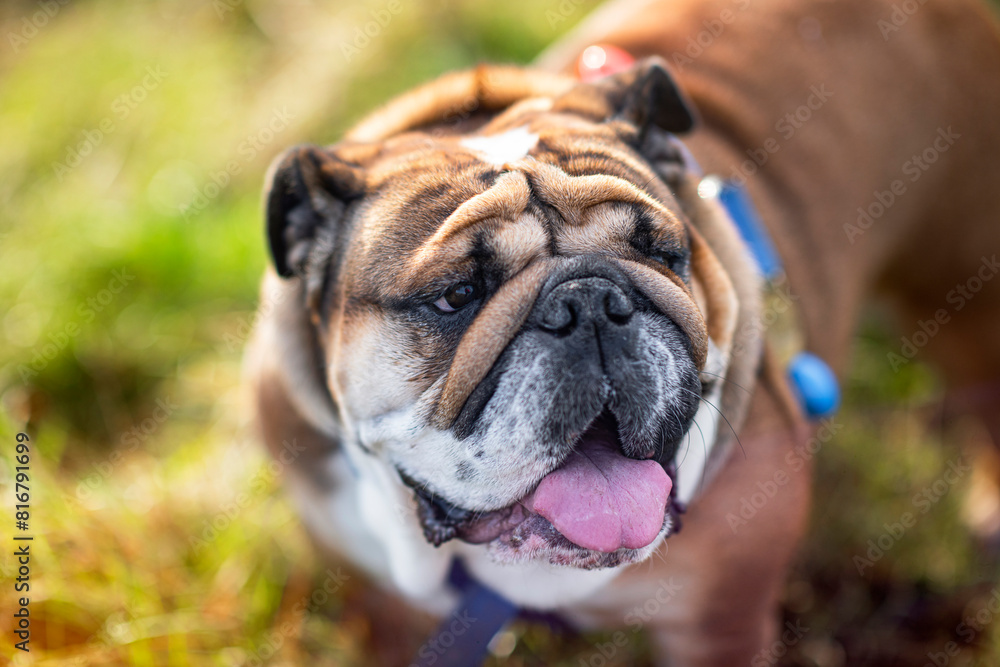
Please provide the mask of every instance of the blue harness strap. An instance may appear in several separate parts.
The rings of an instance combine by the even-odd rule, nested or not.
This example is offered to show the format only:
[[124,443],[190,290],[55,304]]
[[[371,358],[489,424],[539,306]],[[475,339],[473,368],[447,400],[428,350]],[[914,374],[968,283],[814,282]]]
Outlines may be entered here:
[[731,181],[719,182],[717,197],[724,207],[751,251],[766,280],[774,280],[783,273],[783,266],[770,236],[745,188]]
[[506,624],[519,614],[519,607],[478,582],[470,576],[459,558],[452,560],[449,583],[460,592],[461,598],[457,608],[443,620],[433,635],[424,643],[410,667],[478,667],[487,659],[489,642]]
[[[771,284],[781,279],[784,274],[783,266],[767,229],[764,225],[745,188],[731,181],[724,181],[710,176],[703,180],[707,192],[715,195],[726,210],[754,257],[766,281]],[[805,414],[813,420],[831,416],[839,408],[841,396],[838,380],[826,362],[811,352],[800,350],[788,360],[787,373],[793,391],[799,399]]]

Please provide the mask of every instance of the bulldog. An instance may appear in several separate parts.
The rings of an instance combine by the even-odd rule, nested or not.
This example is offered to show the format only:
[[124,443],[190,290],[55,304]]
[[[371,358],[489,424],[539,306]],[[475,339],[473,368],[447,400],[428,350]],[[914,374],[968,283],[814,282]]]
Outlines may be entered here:
[[[842,372],[860,305],[878,286],[909,323],[936,317],[948,288],[965,282],[1000,252],[1000,123],[1000,39],[993,16],[975,0],[895,6],[888,0],[806,4],[789,0],[620,0],[604,7],[530,68],[485,65],[424,84],[369,115],[334,146],[294,146],[271,167],[265,222],[274,267],[264,278],[259,326],[248,355],[262,436],[276,456],[296,444],[286,480],[306,525],[319,542],[421,608],[443,615],[455,599],[446,578],[455,559],[478,581],[523,608],[557,611],[581,627],[621,625],[667,581],[671,597],[641,618],[661,661],[674,665],[746,665],[777,637],[776,604],[809,509],[810,465],[789,469],[789,458],[814,437],[819,426],[804,416],[768,333],[764,280],[731,218],[702,181],[705,173],[746,185],[785,265],[788,298],[798,304],[797,326],[808,349]],[[1000,376],[1000,286],[985,284],[924,347],[956,386],[972,387]],[[633,66],[586,83],[572,76],[573,63],[594,42],[614,45],[638,59]],[[730,521],[745,496],[782,473],[781,492],[736,532]],[[977,406],[1000,437],[997,401]]]

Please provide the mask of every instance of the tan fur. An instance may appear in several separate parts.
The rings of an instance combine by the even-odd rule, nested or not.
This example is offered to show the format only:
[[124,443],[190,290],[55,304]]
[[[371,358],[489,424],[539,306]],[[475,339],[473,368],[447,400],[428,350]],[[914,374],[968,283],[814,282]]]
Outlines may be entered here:
[[[663,579],[682,581],[682,592],[647,623],[664,664],[698,666],[746,664],[775,637],[775,608],[785,571],[804,528],[809,504],[810,468],[791,474],[779,497],[736,535],[725,518],[762,482],[786,467],[786,456],[809,435],[775,363],[766,354],[761,362],[759,283],[735,234],[712,204],[697,201],[690,179],[674,194],[657,182],[640,189],[649,170],[636,156],[616,147],[615,123],[590,123],[608,117],[609,99],[580,91],[568,77],[487,66],[440,79],[392,102],[350,132],[339,154],[368,170],[367,188],[391,191],[373,213],[394,221],[406,210],[407,198],[444,182],[452,189],[436,194],[442,217],[364,230],[344,255],[346,282],[335,295],[328,339],[319,342],[332,366],[359,349],[374,349],[388,317],[369,302],[376,296],[403,295],[418,274],[428,281],[448,279],[448,248],[482,223],[503,226],[505,253],[518,269],[453,352],[428,341],[426,349],[398,351],[422,388],[443,382],[434,420],[440,427],[450,422],[523,319],[553,259],[538,255],[531,225],[512,232],[525,218],[521,173],[572,223],[559,242],[572,251],[612,249],[622,218],[607,201],[636,201],[662,213],[661,231],[669,235],[691,224],[694,290],[649,262],[618,247],[616,261],[640,290],[674,319],[691,339],[700,368],[705,364],[709,341],[734,354],[720,408],[738,432],[743,448],[720,447],[711,462],[710,483],[684,516],[684,530],[667,541],[661,558],[629,569],[601,596],[566,612],[582,623],[622,625],[628,609],[647,599]],[[775,124],[807,99],[813,86],[826,85],[833,95],[746,183],[774,238],[800,303],[808,346],[842,370],[860,304],[874,283],[889,289],[908,322],[932,316],[948,288],[975,273],[981,255],[1000,251],[1000,160],[1000,124],[1000,42],[993,17],[975,0],[927,3],[886,41],[878,34],[877,21],[891,14],[891,0],[856,0],[810,4],[807,13],[821,31],[802,31],[803,4],[790,0],[756,3],[726,0],[620,1],[614,22],[606,20],[612,8],[541,59],[546,67],[567,71],[585,46],[596,41],[615,43],[638,57],[659,55],[681,64],[675,73],[704,122],[686,142],[706,171],[729,177],[776,132]],[[285,341],[281,355],[259,368],[261,417],[268,442],[295,432],[324,452],[333,438],[314,399],[308,408],[301,394],[316,394],[315,365]],[[959,386],[1000,379],[1000,346],[992,332],[1000,331],[1000,280],[981,292],[926,348]],[[461,133],[544,127],[553,114],[562,114],[560,129],[548,136],[547,166],[524,166],[487,188],[495,170],[470,162],[455,137]],[[885,190],[908,160],[951,124],[963,137],[853,245],[843,231],[877,190]],[[678,60],[693,36],[728,9],[737,17],[696,60]],[[347,376],[330,382],[339,404],[366,400],[341,394]],[[345,323],[365,332],[366,347],[351,347]],[[299,315],[284,335],[304,340],[306,326]],[[1000,439],[995,400],[982,406]],[[374,259],[363,252],[378,243],[390,249]],[[364,372],[365,362],[355,359],[352,372]],[[584,150],[598,158],[571,158]]]
[[540,259],[502,286],[464,336],[456,352],[435,412],[435,423],[442,429],[451,424],[470,393],[481,381],[516,331],[520,329],[534,302],[545,276],[551,271],[552,260]]
[[574,83],[571,79],[539,71],[531,72],[526,76],[524,70],[514,67],[482,66],[474,70],[447,75],[436,80],[433,85],[421,87],[397,98],[365,119],[345,135],[347,141],[374,142],[423,125],[449,122],[473,111],[498,111],[529,98],[544,98],[562,90],[568,90]]
[[422,247],[415,258],[417,262],[434,254],[438,245],[442,244],[460,232],[488,218],[498,218],[504,221],[512,221],[523,212],[527,206],[530,192],[527,182],[523,174],[516,172],[508,172],[500,175],[495,185],[482,194],[472,198],[465,202],[450,216],[442,224],[438,230]]

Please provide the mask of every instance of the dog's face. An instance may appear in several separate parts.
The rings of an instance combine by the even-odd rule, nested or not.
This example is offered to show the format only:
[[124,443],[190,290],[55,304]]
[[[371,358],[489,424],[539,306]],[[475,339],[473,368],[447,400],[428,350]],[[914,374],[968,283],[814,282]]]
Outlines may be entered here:
[[415,491],[425,537],[435,545],[454,538],[485,545],[501,561],[538,559],[581,567],[612,567],[645,558],[671,529],[674,455],[699,406],[702,370],[711,344],[705,312],[711,312],[715,260],[664,183],[649,150],[670,131],[687,130],[692,118],[662,67],[648,64],[597,84],[581,84],[555,97],[533,97],[507,107],[470,133],[442,132],[440,127],[406,131],[381,140],[292,149],[276,167],[268,203],[270,241],[279,275],[303,281],[326,366],[326,381],[339,412],[343,444],[359,456],[375,457]]

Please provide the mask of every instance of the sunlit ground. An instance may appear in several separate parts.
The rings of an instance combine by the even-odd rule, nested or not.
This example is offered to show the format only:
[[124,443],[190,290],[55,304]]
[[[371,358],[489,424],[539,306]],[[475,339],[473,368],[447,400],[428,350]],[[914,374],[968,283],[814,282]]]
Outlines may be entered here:
[[[407,655],[420,643],[420,629],[386,631],[372,620],[387,610],[359,577],[319,558],[305,537],[252,431],[240,372],[241,350],[252,323],[257,283],[265,262],[259,201],[264,169],[275,154],[297,141],[332,142],[349,123],[387,97],[442,72],[486,59],[525,62],[582,16],[595,2],[380,3],[347,6],[298,1],[278,6],[237,0],[119,3],[81,0],[48,12],[35,3],[4,3],[0,13],[0,185],[0,485],[3,499],[0,661],[45,665],[360,665]],[[942,420],[942,390],[929,370],[916,362],[893,374],[884,355],[895,338],[877,310],[860,335],[839,432],[819,452],[818,497],[811,534],[786,591],[786,619],[808,629],[800,640],[768,657],[785,665],[922,665],[952,640],[960,650],[948,665],[1000,665],[1000,636],[992,619],[968,640],[958,625],[984,608],[997,586],[997,561],[969,532],[995,509],[984,469],[965,475],[923,513],[912,498],[940,478],[950,462],[975,460],[986,439],[973,421]],[[542,626],[519,624],[496,647],[501,665],[643,665],[644,641],[605,659],[606,635],[561,636]],[[31,653],[14,651],[8,611],[15,608],[12,559],[14,434],[26,427],[31,434]],[[860,575],[857,560],[907,511],[919,519]]]

